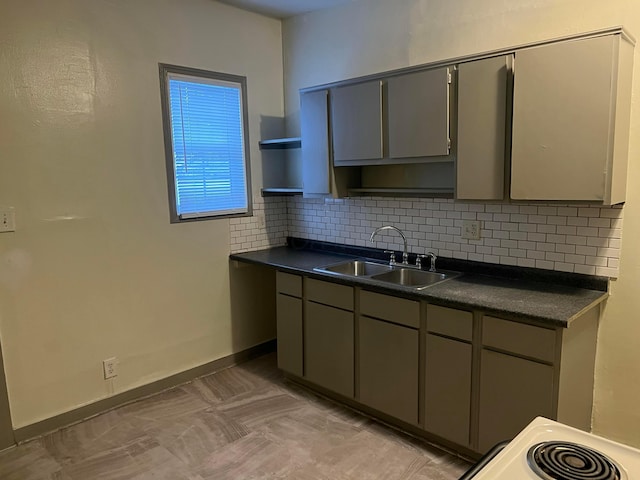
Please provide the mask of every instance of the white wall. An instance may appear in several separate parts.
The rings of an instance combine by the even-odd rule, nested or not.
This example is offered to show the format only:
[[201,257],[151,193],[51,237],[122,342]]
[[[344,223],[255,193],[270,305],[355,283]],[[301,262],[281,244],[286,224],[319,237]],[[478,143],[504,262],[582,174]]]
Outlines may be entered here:
[[[274,324],[242,304],[262,308],[274,300],[258,293],[249,303],[230,290],[230,280],[258,287],[264,272],[229,271],[230,220],[219,220],[170,225],[169,220],[157,62],[169,63],[247,76],[254,198],[258,197],[262,179],[261,160],[257,145],[265,118],[283,116],[281,22],[206,0],[4,0],[0,8],[0,205],[16,207],[17,232],[0,234],[0,328],[14,429],[134,387],[197,366],[275,337]],[[102,359],[113,356],[119,359],[119,376],[111,382],[102,380]]]
[[[513,2],[498,0],[462,0],[455,2],[431,0],[361,0],[342,7],[299,16],[284,22],[285,102],[289,134],[299,133],[299,108],[298,89],[311,86],[438,60],[471,54],[618,25],[623,25],[640,36],[640,3],[633,0],[614,0],[604,3],[597,0],[528,0]],[[625,220],[618,281],[612,281],[611,294],[601,325],[598,349],[593,426],[595,432],[640,447],[640,385],[633,380],[640,376],[640,352],[637,347],[640,329],[637,313],[640,309],[637,287],[640,282],[640,205],[640,166],[637,160],[640,153],[640,109],[637,98],[640,91],[640,48],[636,48],[632,115],[628,193],[624,213]]]

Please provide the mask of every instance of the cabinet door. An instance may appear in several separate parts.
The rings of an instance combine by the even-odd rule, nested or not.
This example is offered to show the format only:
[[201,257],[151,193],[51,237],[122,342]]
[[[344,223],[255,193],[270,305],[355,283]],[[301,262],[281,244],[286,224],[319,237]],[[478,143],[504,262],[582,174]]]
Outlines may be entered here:
[[458,66],[457,89],[458,87],[456,186],[456,198],[470,200],[503,200],[505,190],[505,160],[507,112],[508,80],[513,54],[463,63]]
[[425,371],[425,430],[464,446],[468,446],[470,437],[471,383],[472,355],[472,348],[470,344],[430,334],[426,334],[425,356],[426,360]]
[[305,305],[304,346],[305,378],[318,385],[348,397],[353,397],[354,393],[354,316],[352,312],[347,311],[313,302],[307,301]]
[[615,36],[603,36],[593,38],[556,43],[516,52],[513,112],[511,195],[512,199],[535,200],[585,200],[602,201],[605,193],[605,169],[610,152],[612,136],[612,87],[615,80],[613,69]]
[[324,90],[300,94],[300,105],[302,149],[303,194],[308,195],[327,195],[331,193],[331,180],[330,175],[331,169],[329,151],[328,90]]
[[483,350],[481,360],[479,420],[479,452],[484,453],[498,442],[512,438],[537,416],[542,416],[553,419],[555,415],[553,409],[553,367],[532,361],[488,350]]
[[438,68],[389,78],[387,82],[387,104],[389,147],[389,158],[401,158],[449,155],[449,68]]
[[332,132],[334,163],[338,166],[342,161],[349,165],[350,161],[379,159],[383,158],[382,127],[382,84],[379,80],[365,83],[335,88],[331,90]]
[[300,298],[296,298],[279,293],[277,297],[277,353],[278,367],[285,371],[299,376],[303,376],[303,322],[302,301]]
[[418,330],[361,316],[359,326],[359,373],[360,401],[365,404],[411,424],[418,424],[418,395],[419,337]]

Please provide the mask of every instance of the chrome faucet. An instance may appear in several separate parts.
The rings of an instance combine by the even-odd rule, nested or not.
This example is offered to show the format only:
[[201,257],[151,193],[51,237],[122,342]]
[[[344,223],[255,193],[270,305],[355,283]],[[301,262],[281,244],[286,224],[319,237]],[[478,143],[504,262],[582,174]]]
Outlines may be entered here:
[[[403,252],[402,263],[408,265],[408,259],[407,242],[406,238],[404,234],[400,229],[392,225],[388,225],[377,228],[373,232],[370,237],[370,242],[374,243],[374,237],[379,233],[384,230],[392,230],[398,232],[402,238],[403,242]],[[395,257],[392,255],[393,262],[391,260],[390,264],[395,264]]]

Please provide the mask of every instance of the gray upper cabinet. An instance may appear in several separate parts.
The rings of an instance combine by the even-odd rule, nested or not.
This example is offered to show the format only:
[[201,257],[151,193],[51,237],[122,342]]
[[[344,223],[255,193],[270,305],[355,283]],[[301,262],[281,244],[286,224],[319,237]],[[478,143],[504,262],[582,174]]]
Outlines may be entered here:
[[511,198],[521,200],[584,200],[615,204],[625,200],[633,46],[622,33],[555,43],[521,50],[515,53],[511,179]]
[[460,64],[458,68],[457,89],[458,87],[456,187],[456,198],[463,200],[502,200],[505,194],[506,142],[508,97],[510,92],[510,80],[513,55],[509,54]]
[[380,159],[384,156],[383,149],[382,82],[378,80],[369,82],[335,88],[331,90],[331,113],[334,161],[336,165],[344,164],[348,165],[355,161],[362,161]]
[[387,81],[388,148],[389,158],[396,159],[418,157],[445,156],[449,154],[449,95],[450,75],[449,68],[432,69],[404,75],[390,77]]
[[300,99],[301,105],[300,109],[301,121],[301,137],[305,140],[302,144],[302,157],[303,195],[308,196],[314,196],[327,195],[331,193],[331,175],[329,129],[328,104],[328,90],[321,90],[301,94]]

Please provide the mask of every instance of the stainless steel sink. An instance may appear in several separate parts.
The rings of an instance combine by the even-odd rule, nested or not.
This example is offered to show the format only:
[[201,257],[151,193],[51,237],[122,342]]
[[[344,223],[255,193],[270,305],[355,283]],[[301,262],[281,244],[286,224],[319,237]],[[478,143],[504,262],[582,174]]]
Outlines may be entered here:
[[371,279],[399,285],[417,288],[424,288],[460,275],[458,272],[433,272],[407,268],[397,268],[382,274],[373,275]]
[[392,284],[412,288],[417,290],[425,288],[461,275],[459,272],[447,271],[431,272],[418,269],[397,264],[393,266],[386,264],[377,263],[372,261],[356,259],[320,267],[314,268],[315,271],[341,276],[345,276],[365,278],[380,284]]
[[370,276],[391,271],[392,267],[388,265],[362,260],[354,260],[316,268],[313,270],[329,273],[351,276]]

